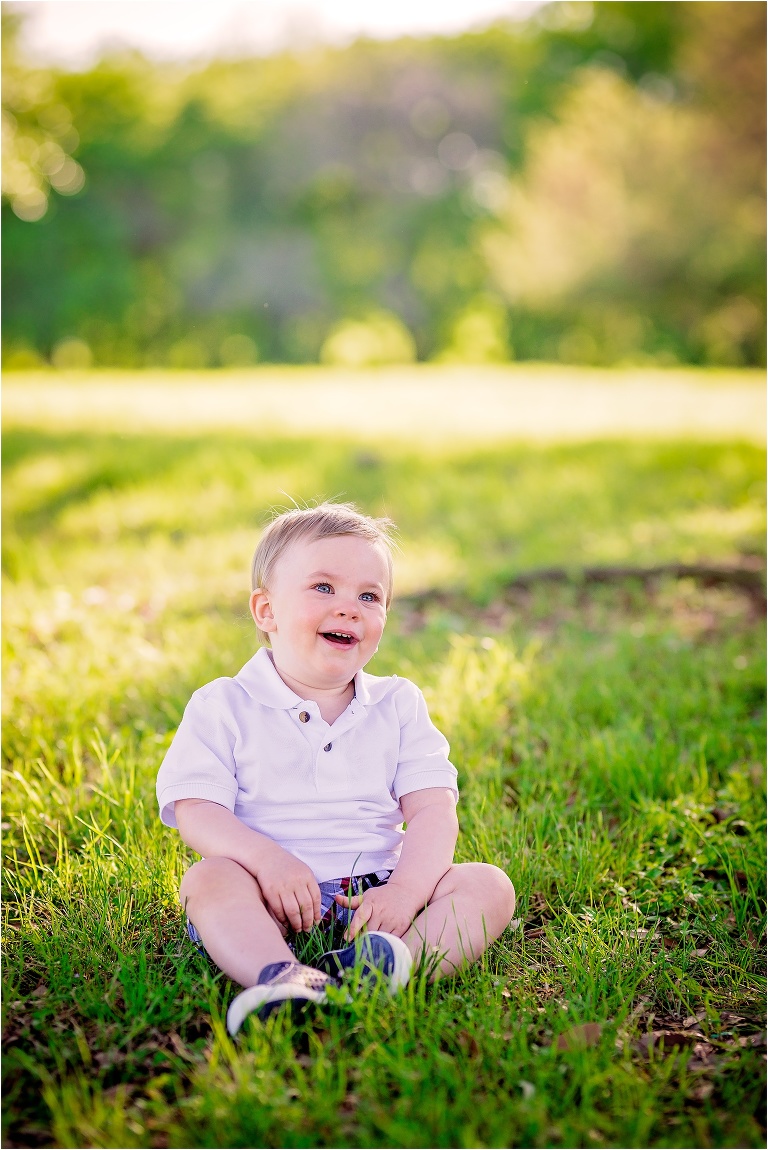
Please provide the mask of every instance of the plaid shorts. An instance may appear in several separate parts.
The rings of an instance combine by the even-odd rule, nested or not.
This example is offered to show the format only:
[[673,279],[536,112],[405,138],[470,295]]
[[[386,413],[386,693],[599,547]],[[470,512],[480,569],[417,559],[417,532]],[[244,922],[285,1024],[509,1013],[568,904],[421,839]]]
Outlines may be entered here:
[[[359,876],[347,876],[318,883],[320,889],[322,918],[311,930],[300,935],[290,929],[286,940],[291,950],[303,954],[307,949],[307,943],[319,945],[321,950],[337,949],[342,943],[344,934],[355,911],[334,902],[336,894],[358,895],[373,887],[386,884],[392,872],[388,869]],[[192,922],[187,917],[187,934],[201,955],[206,954],[201,937]]]

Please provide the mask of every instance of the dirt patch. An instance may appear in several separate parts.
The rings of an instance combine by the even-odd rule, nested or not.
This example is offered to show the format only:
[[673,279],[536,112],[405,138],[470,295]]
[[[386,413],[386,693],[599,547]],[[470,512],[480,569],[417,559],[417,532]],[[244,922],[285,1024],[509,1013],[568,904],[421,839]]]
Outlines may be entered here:
[[650,613],[661,616],[685,639],[695,639],[728,627],[751,626],[763,619],[766,605],[765,572],[762,563],[749,558],[737,566],[666,564],[653,567],[600,567],[571,570],[564,568],[545,568],[524,573],[508,581],[491,603],[479,604],[460,591],[434,589],[399,598],[395,608],[401,634],[413,634],[439,621],[454,630],[479,627],[490,633],[501,633],[521,623],[546,633],[573,618],[589,629],[608,630],[628,623],[638,639],[645,632],[643,618]]

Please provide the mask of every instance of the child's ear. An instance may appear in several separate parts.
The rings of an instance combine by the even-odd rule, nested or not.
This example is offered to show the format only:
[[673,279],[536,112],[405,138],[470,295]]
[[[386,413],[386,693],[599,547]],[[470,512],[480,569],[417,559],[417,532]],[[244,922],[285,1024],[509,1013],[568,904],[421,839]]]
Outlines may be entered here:
[[268,592],[260,587],[252,592],[250,599],[250,610],[257,627],[265,633],[276,631],[276,625],[269,598]]

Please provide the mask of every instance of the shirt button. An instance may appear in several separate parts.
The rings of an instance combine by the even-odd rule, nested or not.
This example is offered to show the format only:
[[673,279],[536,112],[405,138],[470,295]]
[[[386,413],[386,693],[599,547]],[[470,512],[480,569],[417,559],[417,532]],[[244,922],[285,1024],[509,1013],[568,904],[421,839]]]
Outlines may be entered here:
[[332,743],[328,743],[323,748],[325,752],[329,752],[332,748]]
[[306,723],[310,721],[310,716],[309,712],[305,711],[301,711],[299,714],[299,718],[302,723]]

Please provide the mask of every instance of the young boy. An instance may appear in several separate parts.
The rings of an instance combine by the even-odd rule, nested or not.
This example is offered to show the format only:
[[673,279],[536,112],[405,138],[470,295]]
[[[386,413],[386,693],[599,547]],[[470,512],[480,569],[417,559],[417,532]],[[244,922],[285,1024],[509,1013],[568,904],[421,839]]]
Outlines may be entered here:
[[[263,646],[234,678],[220,678],[195,692],[161,767],[156,788],[162,817],[201,858],[184,874],[180,896],[188,917],[190,935],[228,976],[246,988],[232,1001],[226,1021],[232,1035],[250,1012],[263,1018],[285,1003],[324,1002],[328,987],[354,966],[396,989],[407,981],[412,960],[431,962],[433,978],[451,974],[464,962],[475,960],[511,921],[516,896],[508,876],[494,865],[452,863],[458,830],[456,771],[448,759],[448,743],[430,721],[421,691],[406,678],[370,676],[361,670],[378,649],[392,595],[391,522],[365,517],[351,505],[325,503],[280,514],[265,531],[254,556],[250,608]],[[298,963],[292,946],[300,933],[335,922],[346,928],[346,947],[328,952],[310,966]]]

